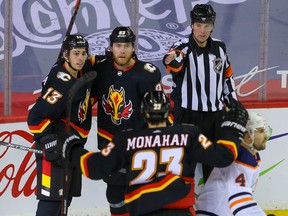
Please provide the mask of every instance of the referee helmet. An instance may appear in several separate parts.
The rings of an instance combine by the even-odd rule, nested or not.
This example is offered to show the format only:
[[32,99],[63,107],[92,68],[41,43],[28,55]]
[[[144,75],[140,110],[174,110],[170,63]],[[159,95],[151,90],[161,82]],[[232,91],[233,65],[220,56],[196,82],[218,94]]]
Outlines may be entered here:
[[216,17],[216,13],[213,9],[211,5],[207,4],[196,4],[192,10],[191,9],[190,15],[192,24],[195,22],[206,23],[210,23],[210,22],[214,24]]

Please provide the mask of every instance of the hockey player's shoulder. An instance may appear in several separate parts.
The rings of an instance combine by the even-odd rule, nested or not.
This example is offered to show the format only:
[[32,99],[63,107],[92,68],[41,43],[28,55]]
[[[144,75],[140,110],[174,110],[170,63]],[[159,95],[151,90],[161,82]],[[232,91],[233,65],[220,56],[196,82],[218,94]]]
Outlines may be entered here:
[[138,60],[139,67],[140,65],[144,70],[145,71],[149,73],[152,73],[159,72],[159,71],[158,67],[153,64],[149,62],[143,62]]
[[183,129],[186,129],[190,131],[195,130],[199,130],[199,128],[193,124],[189,123],[182,123],[180,124]]
[[245,166],[245,167],[254,169],[259,166],[259,162],[261,161],[260,157],[258,153],[255,155],[251,154],[247,149],[242,146],[241,146],[239,150],[238,156],[235,162],[236,163]]
[[52,68],[49,74],[49,77],[55,81],[62,82],[68,82],[73,79],[72,78],[72,77],[63,67],[56,64],[52,67]]
[[195,125],[186,123],[182,123],[180,124],[174,124],[173,126],[169,127],[176,132],[180,132],[192,134],[199,133],[199,130]]

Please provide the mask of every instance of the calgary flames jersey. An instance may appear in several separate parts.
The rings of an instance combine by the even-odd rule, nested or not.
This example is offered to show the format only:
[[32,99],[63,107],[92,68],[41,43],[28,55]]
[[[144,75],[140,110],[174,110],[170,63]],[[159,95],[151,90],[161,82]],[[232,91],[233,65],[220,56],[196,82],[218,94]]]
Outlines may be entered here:
[[211,215],[222,216],[233,216],[231,215],[240,216],[266,216],[264,212],[253,198],[253,192],[259,177],[260,169],[259,167],[260,163],[260,158],[259,154],[253,155],[245,148],[241,146],[237,160],[227,167],[221,168],[214,168],[200,193],[200,194],[196,202],[197,216]]
[[[141,102],[144,95],[147,91],[157,88],[162,88],[160,84],[161,80],[161,74],[159,70],[155,65],[137,60],[133,66],[125,71],[118,70],[112,58],[108,59],[105,59],[93,65],[93,70],[97,70],[97,76],[93,85],[94,89],[92,93],[98,97],[98,113],[97,117],[98,125],[98,146],[101,150],[104,141],[105,144],[112,139],[113,135],[123,130],[131,128],[136,130],[145,127],[145,122],[140,112],[141,108]],[[93,63],[97,57],[93,56],[91,60]]]
[[174,125],[174,126],[162,128],[153,128],[136,131],[132,130],[126,131],[116,134],[110,143],[99,152],[89,152],[84,149],[76,147],[72,149],[72,160],[76,166],[80,166],[83,174],[87,177],[95,180],[104,178],[118,170],[125,167],[127,170],[127,191],[125,196],[125,200],[131,216],[145,214],[163,208],[192,208],[194,201],[194,172],[197,161],[215,167],[220,167],[229,166],[237,156],[240,142],[237,135],[225,133],[215,144],[210,141],[193,125]]
[[[30,111],[28,117],[28,125],[30,132],[34,134],[34,139],[37,140],[45,134],[49,134],[53,133],[61,135],[66,133],[67,109],[67,99],[69,90],[78,80],[72,77],[66,69],[61,65],[55,64],[52,68],[49,74],[45,78],[42,83],[42,89],[40,97],[37,99],[36,103]],[[81,87],[74,96],[72,101],[70,121],[70,134],[76,134],[85,141],[86,141],[91,126],[92,110],[92,105],[90,101],[91,87],[91,82]]]

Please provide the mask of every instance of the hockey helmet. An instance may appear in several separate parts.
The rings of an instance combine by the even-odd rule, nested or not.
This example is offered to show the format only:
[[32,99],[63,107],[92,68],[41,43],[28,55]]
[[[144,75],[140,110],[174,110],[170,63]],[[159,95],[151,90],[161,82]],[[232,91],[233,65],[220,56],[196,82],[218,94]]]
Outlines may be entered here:
[[163,91],[159,91],[154,90],[146,92],[143,98],[141,106],[141,112],[145,119],[149,122],[157,122],[162,121],[167,119],[170,112],[170,104],[169,99]]
[[257,151],[254,146],[254,137],[255,131],[260,130],[264,130],[266,134],[266,138],[265,142],[267,142],[269,139],[272,133],[272,130],[265,119],[259,114],[249,111],[248,110],[249,116],[249,117],[248,121],[246,125],[247,132],[249,133],[251,138],[251,142],[249,143],[245,142],[244,138],[243,140],[243,144],[250,148],[250,150],[254,153],[258,152]]
[[196,5],[195,5],[193,9],[192,9],[190,13],[191,21],[192,23],[196,22],[205,23],[210,23],[210,22],[214,23],[216,18],[216,13],[213,9],[211,5],[207,4],[198,4]]
[[251,134],[253,134],[253,130],[254,131],[258,129],[264,129],[268,137],[269,136],[271,135],[271,129],[267,122],[260,114],[249,111],[249,118],[246,127],[247,131]]
[[114,42],[118,43],[116,42],[130,42],[134,43],[136,39],[136,37],[132,30],[128,27],[120,26],[122,27],[116,27],[112,32],[110,35],[110,41],[111,47]]
[[69,35],[65,37],[63,43],[62,48],[62,52],[66,52],[67,53],[71,50],[77,48],[85,48],[87,53],[89,52],[89,46],[88,42],[82,35],[78,34],[73,34],[75,35]]

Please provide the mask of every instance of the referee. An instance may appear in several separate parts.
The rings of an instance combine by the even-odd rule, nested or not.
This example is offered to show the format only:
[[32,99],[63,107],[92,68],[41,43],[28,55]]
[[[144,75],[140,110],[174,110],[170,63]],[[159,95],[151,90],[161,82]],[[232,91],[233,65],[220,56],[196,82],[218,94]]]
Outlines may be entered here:
[[[189,36],[174,43],[166,55],[164,56],[163,61],[167,71],[172,74],[173,82],[173,90],[171,94],[171,98],[174,103],[173,113],[174,117],[174,124],[181,123],[189,123],[198,126],[202,131],[210,140],[215,141],[218,135],[220,121],[222,116],[221,111],[226,103],[227,107],[231,98],[236,99],[235,88],[233,77],[232,67],[227,54],[225,45],[222,41],[212,38],[211,34],[214,28],[214,24],[216,16],[215,12],[211,6],[207,4],[197,4],[190,13],[192,33]],[[213,167],[203,166],[203,173],[205,183]]]

